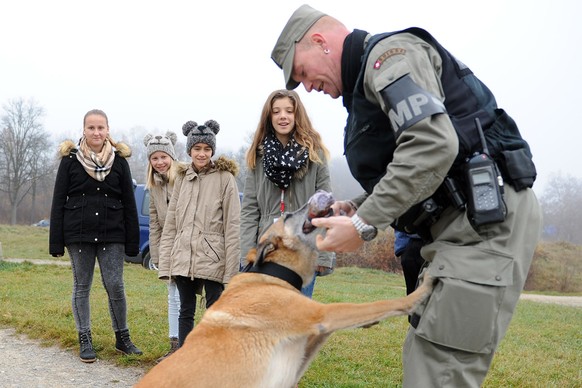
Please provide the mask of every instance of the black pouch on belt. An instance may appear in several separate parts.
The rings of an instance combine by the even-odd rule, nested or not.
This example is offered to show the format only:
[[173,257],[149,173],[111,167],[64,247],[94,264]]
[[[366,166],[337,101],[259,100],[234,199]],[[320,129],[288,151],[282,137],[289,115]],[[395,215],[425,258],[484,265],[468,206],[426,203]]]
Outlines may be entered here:
[[498,160],[498,165],[502,173],[504,181],[512,185],[515,190],[518,191],[532,187],[537,174],[535,166],[532,160],[527,153],[525,149],[521,148],[521,149],[501,151]]

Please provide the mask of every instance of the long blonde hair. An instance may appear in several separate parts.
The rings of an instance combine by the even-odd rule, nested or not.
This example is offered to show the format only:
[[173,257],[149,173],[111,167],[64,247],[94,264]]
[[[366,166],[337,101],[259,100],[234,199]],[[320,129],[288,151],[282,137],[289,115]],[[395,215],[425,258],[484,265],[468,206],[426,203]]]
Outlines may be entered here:
[[[155,186],[161,184],[160,180],[156,181],[154,177],[157,173],[153,167],[148,157],[148,163],[146,179],[146,188],[150,189]],[[178,175],[178,171],[179,161],[172,159],[170,167],[166,174],[167,180],[167,184],[171,186],[173,185],[177,175]]]
[[[257,152],[263,141],[267,133],[274,130],[272,123],[272,111],[274,102],[279,99],[287,97],[290,99],[294,107],[295,124],[293,135],[298,144],[305,147],[309,150],[309,160],[316,163],[325,163],[329,158],[329,152],[323,143],[321,136],[313,127],[299,96],[296,92],[291,90],[281,89],[271,93],[265,102],[262,111],[259,123],[255,132],[252,143],[247,152],[246,157],[246,161],[250,170],[256,168]],[[318,151],[323,152],[324,160],[321,159]]]

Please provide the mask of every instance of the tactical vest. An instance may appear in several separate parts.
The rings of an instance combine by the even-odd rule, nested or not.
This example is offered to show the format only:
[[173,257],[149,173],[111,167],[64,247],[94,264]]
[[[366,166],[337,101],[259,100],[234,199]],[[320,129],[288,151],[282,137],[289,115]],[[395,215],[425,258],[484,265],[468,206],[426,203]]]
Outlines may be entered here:
[[387,165],[392,161],[396,143],[396,134],[388,117],[379,106],[367,100],[364,91],[364,73],[369,54],[378,42],[392,35],[400,33],[412,33],[432,45],[439,53],[442,59],[441,83],[446,97],[444,104],[459,139],[458,155],[448,175],[462,179],[460,172],[467,158],[475,152],[482,150],[479,134],[475,125],[475,117],[480,120],[491,156],[497,163],[506,182],[511,184],[518,190],[532,186],[536,175],[529,146],[521,136],[515,123],[502,109],[498,109],[493,94],[472,72],[469,68],[455,58],[426,31],[419,28],[411,28],[404,30],[376,35],[370,38],[361,61],[361,68],[354,88],[352,104],[343,104],[350,107],[344,134],[344,151],[351,173],[367,193],[371,193],[374,187],[386,173]]

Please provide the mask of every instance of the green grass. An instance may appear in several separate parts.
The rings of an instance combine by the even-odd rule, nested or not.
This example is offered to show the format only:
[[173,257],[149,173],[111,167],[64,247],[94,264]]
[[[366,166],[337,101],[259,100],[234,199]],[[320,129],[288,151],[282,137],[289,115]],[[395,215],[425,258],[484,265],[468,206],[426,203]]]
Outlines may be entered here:
[[[2,249],[3,257],[8,258],[41,259],[54,259],[48,254],[49,234],[49,228],[17,225],[13,226],[0,224],[0,242]],[[61,259],[68,261],[68,255]]]
[[[498,351],[484,387],[582,387],[582,309],[521,301],[507,334]],[[72,278],[70,268],[54,265],[38,266],[27,263],[15,264],[0,261],[0,325],[14,327],[20,332],[41,340],[47,344],[58,344],[76,354],[78,350],[77,337],[70,306]],[[399,387],[402,378],[401,351],[407,328],[407,317],[395,317],[370,328],[341,331],[331,336],[300,383],[300,387]],[[114,339],[105,295],[97,268],[91,299],[93,334],[98,358],[111,361],[121,366],[128,365],[150,369],[157,358],[166,352],[169,345],[167,337],[167,291],[165,283],[157,279],[155,272],[146,270],[136,264],[125,264],[125,280],[128,303],[128,321],[133,340],[144,352],[143,356],[121,356],[114,351]],[[362,302],[405,295],[401,276],[368,269],[340,268],[333,275],[317,279],[314,298],[324,303],[339,302]],[[204,310],[199,304],[197,319]]]

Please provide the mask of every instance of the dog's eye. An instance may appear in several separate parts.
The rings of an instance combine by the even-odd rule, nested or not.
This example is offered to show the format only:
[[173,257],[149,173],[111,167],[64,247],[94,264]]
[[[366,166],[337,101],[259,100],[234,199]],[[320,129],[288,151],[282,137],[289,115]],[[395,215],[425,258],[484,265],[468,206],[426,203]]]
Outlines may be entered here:
[[284,217],[284,221],[285,221],[292,217],[294,215],[291,213],[286,213],[282,216]]

